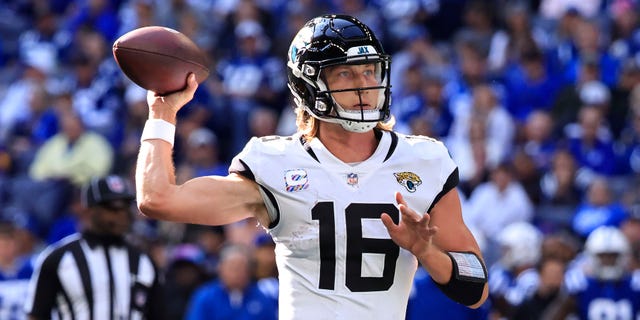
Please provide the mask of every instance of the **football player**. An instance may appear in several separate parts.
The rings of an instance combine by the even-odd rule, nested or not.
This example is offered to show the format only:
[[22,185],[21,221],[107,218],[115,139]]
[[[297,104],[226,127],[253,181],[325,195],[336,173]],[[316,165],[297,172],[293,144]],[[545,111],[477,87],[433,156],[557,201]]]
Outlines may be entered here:
[[523,301],[534,293],[539,283],[539,274],[535,267],[540,258],[543,235],[533,224],[526,222],[514,222],[505,227],[496,237],[501,252],[499,260],[489,268],[490,290],[490,298],[492,302],[492,312],[499,318],[510,318],[515,310]]
[[442,291],[456,302],[475,308],[481,305],[488,297],[487,272],[478,245],[462,219],[460,202],[456,187],[458,180],[457,167],[441,142],[427,137],[399,135],[391,130],[389,69],[390,59],[369,27],[352,17],[344,15],[324,15],[308,21],[295,36],[288,52],[288,84],[297,106],[297,133],[287,137],[273,136],[252,138],[232,162],[229,175],[200,177],[176,186],[171,154],[178,110],[192,98],[197,86],[194,75],[189,76],[187,89],[170,95],[159,96],[152,92],[148,93],[149,118],[143,131],[136,175],[139,208],[145,215],[158,219],[201,224],[220,225],[255,217],[273,238],[279,275],[279,319],[403,319],[412,282],[419,261]]
[[633,272],[628,268],[630,253],[630,246],[626,237],[618,228],[610,226],[601,226],[594,230],[588,237],[585,244],[584,261],[568,271],[565,277],[564,293],[556,302],[548,319],[564,319],[570,315],[577,315],[579,319],[640,319],[640,269]]

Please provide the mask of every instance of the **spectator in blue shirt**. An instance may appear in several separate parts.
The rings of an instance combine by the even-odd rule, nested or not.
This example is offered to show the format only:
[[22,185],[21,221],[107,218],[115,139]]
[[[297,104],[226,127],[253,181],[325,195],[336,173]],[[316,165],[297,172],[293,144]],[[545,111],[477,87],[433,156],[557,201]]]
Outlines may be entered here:
[[225,248],[221,253],[218,271],[219,278],[200,287],[193,295],[188,308],[185,320],[250,320],[254,319],[275,320],[278,315],[274,303],[258,287],[252,276],[251,264],[252,260],[250,253],[243,247],[234,245]]
[[529,114],[521,129],[521,145],[525,154],[529,155],[533,160],[537,169],[543,171],[551,170],[552,160],[557,149],[557,139],[553,135],[554,120],[548,111],[540,110],[535,110]]
[[186,140],[185,153],[182,164],[176,168],[177,181],[185,181],[191,178],[210,175],[227,175],[228,164],[222,162],[219,156],[218,138],[214,132],[205,127],[200,127],[193,130],[188,136]]
[[280,58],[270,55],[270,42],[261,24],[252,20],[246,20],[237,24],[234,31],[236,51],[221,60],[217,66],[222,82],[222,87],[228,106],[225,118],[232,122],[230,154],[235,154],[241,150],[245,142],[250,138],[249,117],[252,110],[261,107],[267,107],[277,109],[282,103],[282,94],[286,88],[286,76],[282,76],[284,68]]
[[584,107],[580,109],[578,116],[578,126],[571,128],[567,130],[568,140],[568,148],[577,161],[580,168],[590,170],[595,174],[609,176],[615,174],[616,168],[615,155],[608,128],[604,123],[602,112],[598,107]]
[[513,65],[507,70],[505,78],[505,84],[508,92],[514,93],[508,96],[507,109],[517,122],[521,123],[525,121],[533,111],[541,109],[546,111],[551,109],[561,87],[561,80],[547,68],[544,56],[538,49],[531,49],[524,52],[521,58],[521,62]]
[[453,116],[450,112],[448,102],[445,98],[443,93],[446,80],[445,76],[434,70],[428,70],[422,80],[422,94],[423,106],[414,114],[410,115],[409,123],[412,134],[420,134],[429,136],[438,139],[443,139],[448,136],[453,122]]
[[620,62],[607,51],[606,41],[603,41],[602,26],[593,20],[583,19],[576,26],[574,30],[573,43],[577,50],[577,54],[573,55],[571,60],[567,64],[564,72],[566,81],[573,83],[577,81],[580,66],[584,59],[594,59],[600,67],[601,72],[599,80],[609,86],[614,86],[618,77]]
[[578,207],[573,219],[573,231],[584,239],[593,231],[600,226],[612,226],[619,227],[622,222],[626,219],[627,214],[622,204],[614,200],[610,187],[606,179],[602,178],[595,178],[592,182],[587,192],[587,197],[583,203]]

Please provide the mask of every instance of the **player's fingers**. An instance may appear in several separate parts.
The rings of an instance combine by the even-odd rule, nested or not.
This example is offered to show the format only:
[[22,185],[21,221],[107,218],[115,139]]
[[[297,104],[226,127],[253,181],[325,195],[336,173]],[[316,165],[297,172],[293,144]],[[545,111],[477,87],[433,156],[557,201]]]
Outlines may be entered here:
[[197,85],[197,83],[195,73],[191,72],[190,72],[187,77],[188,84],[191,85]]
[[414,210],[410,208],[404,199],[401,193],[396,191],[395,194],[396,201],[402,214],[408,216],[412,221],[417,222],[421,219],[421,215],[417,214]]
[[147,102],[149,107],[153,109],[160,110],[166,108],[165,105],[166,101],[165,103],[164,97],[153,91],[149,90],[147,92]]
[[403,200],[401,204],[399,204],[399,210],[401,214],[401,218],[405,223],[418,224],[422,217],[422,216],[417,213],[412,209],[405,204],[407,203]]
[[439,229],[437,226],[433,226],[429,225],[430,221],[430,215],[425,213],[419,223],[420,228],[424,230],[426,230],[426,235],[429,236],[433,236],[437,233]]
[[191,98],[192,97],[193,97],[198,86],[198,82],[197,82],[195,74],[192,72],[187,76],[187,86],[184,91],[187,96]]
[[433,227],[429,227],[426,229],[427,231],[426,235],[429,237],[432,237],[436,235],[439,229],[438,227],[434,226]]
[[428,227],[430,220],[430,215],[428,214],[424,214],[420,219],[419,224],[424,227]]
[[406,202],[403,197],[401,193],[397,191],[395,193],[395,197],[396,201],[399,205],[403,205],[407,206]]
[[391,217],[391,216],[386,213],[382,213],[380,217],[384,225],[390,233],[391,233],[397,229],[398,227],[399,226],[395,224]]
[[197,88],[198,84],[198,83],[196,79],[195,73],[191,72],[189,74],[187,78],[187,84],[189,88],[193,88],[195,92],[195,88]]
[[401,220],[405,223],[413,225],[417,225],[419,223],[420,219],[415,213],[414,211],[403,205],[400,205],[399,210],[400,208],[401,216]]

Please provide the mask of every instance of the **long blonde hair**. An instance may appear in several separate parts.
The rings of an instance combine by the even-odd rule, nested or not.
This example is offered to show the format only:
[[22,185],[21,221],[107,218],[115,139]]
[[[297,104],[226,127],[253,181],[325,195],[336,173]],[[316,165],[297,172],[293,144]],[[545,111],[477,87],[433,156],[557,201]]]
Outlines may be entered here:
[[[294,110],[296,114],[296,124],[298,132],[302,133],[303,137],[308,141],[315,137],[317,134],[319,126],[319,120],[311,115],[306,109],[297,106]],[[386,131],[392,131],[395,124],[395,119],[393,115],[385,122],[379,121],[375,128]]]

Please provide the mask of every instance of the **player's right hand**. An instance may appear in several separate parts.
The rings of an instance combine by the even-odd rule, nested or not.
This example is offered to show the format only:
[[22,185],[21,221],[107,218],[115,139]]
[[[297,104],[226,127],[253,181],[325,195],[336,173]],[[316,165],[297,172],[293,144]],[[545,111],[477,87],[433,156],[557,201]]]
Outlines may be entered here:
[[194,73],[190,73],[187,78],[187,86],[182,90],[166,95],[159,95],[152,91],[147,91],[147,101],[149,108],[149,119],[162,119],[175,124],[177,112],[192,99],[198,86],[195,75]]

